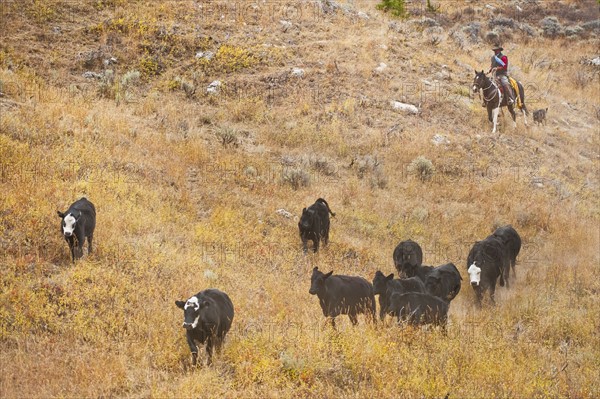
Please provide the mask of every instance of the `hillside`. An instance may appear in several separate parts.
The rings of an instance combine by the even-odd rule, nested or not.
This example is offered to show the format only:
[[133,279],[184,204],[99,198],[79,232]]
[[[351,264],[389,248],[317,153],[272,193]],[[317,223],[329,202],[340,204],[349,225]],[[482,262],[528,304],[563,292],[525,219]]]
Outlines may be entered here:
[[[452,1],[408,2],[405,19],[377,9],[374,1],[239,1],[36,0],[0,2],[0,353],[0,397],[190,397],[213,398],[290,397],[521,398],[544,397],[594,398],[600,396],[600,134],[600,67],[590,61],[599,56],[600,12],[597,1]],[[456,263],[464,285],[450,307],[448,331],[368,324],[362,317],[354,329],[346,316],[337,318],[338,333],[326,326],[317,298],[308,294],[312,268],[371,279],[377,270],[393,273],[392,251],[399,241],[410,238],[422,245],[425,264]],[[237,311],[223,351],[212,366],[192,368],[180,311],[174,303],[211,286],[229,293]],[[524,240],[511,289],[497,288],[497,305],[476,309],[465,262],[472,245],[503,224],[513,224]],[[493,41],[500,40],[510,58],[510,74],[524,83],[529,111],[548,107],[547,125],[524,125],[520,114],[515,129],[506,111],[494,136],[479,97],[470,92],[475,70],[488,69]],[[56,214],[85,194],[96,206],[98,216],[93,252],[73,265]],[[303,255],[297,225],[301,209],[324,197],[333,209],[330,245],[316,254]],[[420,111],[413,115],[393,108],[393,102],[414,104]]]

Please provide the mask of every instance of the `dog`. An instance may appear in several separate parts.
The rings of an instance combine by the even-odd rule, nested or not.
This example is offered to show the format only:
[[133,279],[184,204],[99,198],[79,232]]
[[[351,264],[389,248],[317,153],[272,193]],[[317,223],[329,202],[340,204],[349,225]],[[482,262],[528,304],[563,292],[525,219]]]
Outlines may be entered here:
[[533,112],[533,116],[534,122],[539,123],[537,124],[542,124],[546,125],[546,119],[548,108],[544,108],[546,109],[540,109]]

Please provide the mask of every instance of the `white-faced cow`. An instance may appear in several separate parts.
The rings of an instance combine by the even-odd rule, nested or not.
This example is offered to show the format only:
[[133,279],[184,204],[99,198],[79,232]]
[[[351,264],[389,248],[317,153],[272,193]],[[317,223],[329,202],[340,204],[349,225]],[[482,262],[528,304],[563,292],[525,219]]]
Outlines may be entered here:
[[[500,239],[504,245],[506,250],[509,257],[510,265],[512,269],[514,275],[516,278],[516,272],[515,267],[516,263],[516,259],[520,251],[522,242],[520,237],[516,230],[510,225],[508,225],[497,228],[492,235]],[[508,269],[506,277],[508,280],[509,274]]]
[[61,231],[65,239],[68,243],[71,253],[73,262],[77,259],[83,257],[83,247],[86,237],[88,241],[88,253],[92,253],[92,245],[93,235],[96,223],[96,212],[94,206],[87,198],[83,197],[73,203],[66,212],[57,211],[58,216],[62,219],[61,224]]
[[394,250],[393,257],[394,264],[400,276],[412,277],[416,276],[416,269],[422,264],[423,256],[422,250],[419,244],[409,239],[399,243]]
[[448,263],[443,265],[442,265],[435,268],[428,273],[426,278],[425,285],[428,293],[448,302],[452,301],[458,294],[461,288],[461,282],[462,278],[456,266],[452,263]]
[[198,348],[195,342],[206,343],[206,350],[208,357],[208,365],[212,363],[213,346],[219,352],[223,343],[225,336],[230,329],[234,315],[234,308],[232,302],[227,294],[217,289],[206,289],[193,296],[186,301],[175,301],[175,304],[184,311],[184,319],[183,326],[186,330],[187,342],[192,354],[192,364],[195,365],[197,360]]
[[312,295],[317,295],[324,316],[331,319],[332,326],[335,328],[335,317],[341,314],[347,314],[353,325],[358,323],[357,315],[362,313],[368,316],[371,320],[375,321],[375,316],[376,308],[372,285],[368,281],[361,277],[340,275],[332,275],[333,271],[325,274],[321,272],[315,266],[311,278],[311,286],[308,292]]
[[377,271],[373,279],[373,289],[374,295],[379,295],[380,313],[379,311],[380,320],[384,320],[386,313],[395,316],[391,311],[390,306],[390,298],[393,293],[397,293],[402,294],[412,292],[426,293],[425,286],[419,277],[414,277],[403,279],[393,279],[394,275],[393,273],[387,276],[384,275],[381,271]]
[[303,209],[301,217],[298,224],[300,236],[302,241],[304,253],[308,252],[307,241],[312,239],[313,243],[313,251],[317,253],[321,238],[326,246],[329,240],[330,219],[328,215],[335,216],[335,214],[331,211],[327,202],[322,198],[318,198],[313,205]]
[[503,244],[497,237],[489,236],[484,240],[476,242],[473,246],[467,258],[467,268],[469,275],[471,286],[475,290],[477,305],[480,306],[484,293],[489,289],[491,302],[494,303],[495,289],[498,278],[500,278],[500,286],[504,286],[504,276],[508,268],[510,263]]

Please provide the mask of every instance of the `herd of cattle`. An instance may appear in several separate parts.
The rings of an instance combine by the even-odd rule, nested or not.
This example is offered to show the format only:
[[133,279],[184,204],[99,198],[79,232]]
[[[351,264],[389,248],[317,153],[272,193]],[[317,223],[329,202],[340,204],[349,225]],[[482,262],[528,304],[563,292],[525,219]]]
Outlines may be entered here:
[[[398,321],[415,325],[432,324],[440,326],[445,330],[450,303],[460,292],[462,278],[458,269],[452,262],[435,267],[423,265],[423,251],[417,243],[409,239],[399,243],[393,251],[393,262],[400,278],[394,279],[394,273],[386,275],[380,271],[375,272],[372,283],[359,276],[334,275],[332,271],[324,273],[314,266],[309,293],[318,297],[323,314],[335,329],[335,316],[347,314],[353,326],[358,323],[357,315],[363,314],[376,323],[376,308],[375,295],[379,295],[379,318],[383,321],[386,315],[394,316]],[[521,239],[515,229],[509,225],[496,229],[493,234],[473,245],[467,257],[467,271],[471,285],[476,295],[476,303],[479,307],[487,291],[493,304],[497,279],[508,288],[511,267],[514,275],[516,259],[521,247]],[[234,317],[234,306],[228,294],[216,289],[206,289],[184,301],[175,301],[176,305],[184,311],[183,326],[186,330],[187,341],[192,354],[192,364],[196,363],[198,349],[196,342],[205,345],[210,365],[214,348],[220,349]],[[88,253],[92,252],[92,242],[96,221],[95,207],[88,199],[82,198],[72,204],[66,212],[59,212],[62,233],[69,246],[73,262],[82,256],[84,240],[88,239]],[[313,250],[317,253],[321,239],[326,246],[329,238],[330,220],[328,215],[335,216],[325,199],[319,198],[313,205],[303,209],[298,226],[304,252],[307,252],[307,240],[313,241]]]

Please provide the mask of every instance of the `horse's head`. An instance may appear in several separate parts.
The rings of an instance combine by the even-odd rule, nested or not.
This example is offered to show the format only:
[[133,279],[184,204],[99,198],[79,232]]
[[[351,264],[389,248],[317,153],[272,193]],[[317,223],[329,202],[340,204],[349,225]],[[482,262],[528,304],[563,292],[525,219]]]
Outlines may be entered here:
[[473,93],[477,92],[481,89],[489,85],[489,79],[486,75],[484,71],[478,72],[475,69],[475,76],[472,87]]

